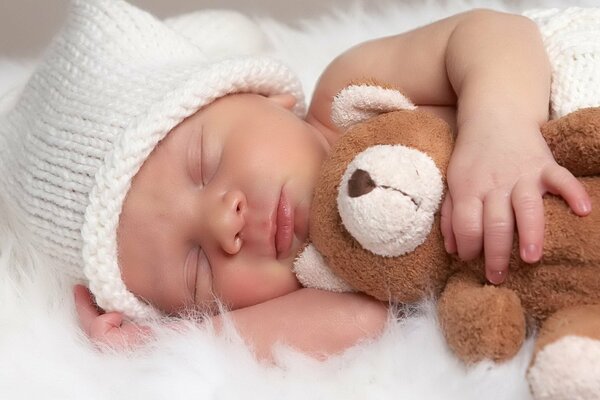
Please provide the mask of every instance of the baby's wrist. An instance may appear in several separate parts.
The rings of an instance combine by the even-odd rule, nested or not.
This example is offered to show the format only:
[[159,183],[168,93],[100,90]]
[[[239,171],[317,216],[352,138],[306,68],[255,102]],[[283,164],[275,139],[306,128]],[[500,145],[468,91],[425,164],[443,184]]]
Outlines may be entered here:
[[490,121],[494,123],[504,123],[528,125],[535,123],[538,127],[547,121],[549,116],[549,90],[538,90],[525,93],[495,86],[484,81],[476,85],[474,84],[464,90],[459,97],[457,112],[457,121],[459,129],[463,123],[471,120],[484,121]]
[[464,136],[488,134],[496,131],[504,137],[508,135],[516,135],[521,136],[528,133],[539,134],[540,123],[539,119],[539,115],[520,110],[515,110],[511,107],[482,107],[477,110],[463,113],[457,122],[458,134]]

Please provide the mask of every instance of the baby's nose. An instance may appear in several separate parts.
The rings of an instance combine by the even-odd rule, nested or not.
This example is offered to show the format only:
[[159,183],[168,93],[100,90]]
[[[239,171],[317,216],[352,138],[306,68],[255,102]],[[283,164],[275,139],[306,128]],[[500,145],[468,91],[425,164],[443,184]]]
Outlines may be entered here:
[[236,254],[241,248],[243,241],[241,233],[245,223],[245,215],[247,207],[246,197],[243,192],[236,190],[225,193],[222,199],[221,212],[213,217],[216,223],[215,233],[224,251],[229,254]]

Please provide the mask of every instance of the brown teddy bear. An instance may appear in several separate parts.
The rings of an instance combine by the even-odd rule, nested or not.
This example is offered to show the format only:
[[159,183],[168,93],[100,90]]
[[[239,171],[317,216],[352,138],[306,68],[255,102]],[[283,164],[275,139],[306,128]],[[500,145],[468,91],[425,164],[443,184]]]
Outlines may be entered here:
[[[579,398],[595,398],[600,391],[600,213],[596,208],[586,217],[577,217],[560,197],[549,195],[544,196],[546,225],[543,259],[533,265],[520,260],[516,239],[507,280],[500,286],[487,285],[482,258],[467,264],[445,253],[440,227],[440,206],[446,187],[445,173],[453,146],[453,133],[446,123],[432,114],[420,111],[398,91],[370,84],[348,86],[336,97],[332,109],[332,120],[345,131],[326,162],[316,189],[310,220],[310,242],[297,258],[295,268],[298,278],[306,286],[338,291],[357,290],[384,301],[413,304],[430,296],[437,298],[439,322],[450,347],[459,358],[469,363],[488,358],[500,362],[515,355],[524,341],[529,327],[539,327],[534,358],[528,376],[534,393],[541,398],[558,398],[566,393]],[[596,206],[600,205],[600,108],[588,108],[547,123],[541,129],[557,161],[581,179]]]

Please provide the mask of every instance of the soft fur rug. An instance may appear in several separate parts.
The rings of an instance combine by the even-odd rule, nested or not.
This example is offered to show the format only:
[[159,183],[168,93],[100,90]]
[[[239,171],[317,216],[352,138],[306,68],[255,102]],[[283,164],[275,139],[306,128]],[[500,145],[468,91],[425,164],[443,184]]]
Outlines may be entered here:
[[[217,337],[207,329],[192,327],[184,333],[162,330],[156,342],[142,349],[128,353],[98,352],[79,331],[75,317],[70,285],[51,271],[52,260],[44,259],[31,247],[26,233],[19,225],[17,215],[0,202],[0,399],[80,399],[175,399],[179,398],[228,399],[253,398],[260,399],[352,398],[361,399],[530,399],[524,375],[531,352],[531,342],[511,361],[500,365],[484,362],[468,368],[458,363],[446,348],[437,326],[432,305],[424,304],[406,319],[391,322],[381,338],[373,342],[363,343],[325,362],[318,362],[284,347],[278,348],[277,365],[263,365],[254,360],[251,352],[234,332]],[[306,93],[310,94],[320,72],[333,57],[351,45],[370,38],[399,32],[469,8],[480,7],[517,11],[538,6],[597,5],[597,0],[581,1],[437,1],[408,1],[385,5],[378,3],[377,11],[356,5],[290,27],[269,19],[258,20],[272,46],[272,52],[296,68],[304,83]],[[34,61],[0,60],[0,108],[7,110],[34,65]]]

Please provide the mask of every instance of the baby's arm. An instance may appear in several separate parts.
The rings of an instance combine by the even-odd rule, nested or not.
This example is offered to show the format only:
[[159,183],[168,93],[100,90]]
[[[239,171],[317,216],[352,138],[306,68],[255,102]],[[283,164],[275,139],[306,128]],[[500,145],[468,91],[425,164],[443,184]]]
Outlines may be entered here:
[[[395,85],[423,109],[429,109],[456,126],[459,133],[447,173],[449,192],[442,207],[442,229],[447,250],[466,260],[476,258],[484,249],[487,277],[494,283],[501,283],[505,277],[512,246],[515,219],[518,228],[521,257],[528,262],[535,262],[541,257],[544,229],[542,194],[550,192],[562,195],[577,214],[586,215],[591,209],[590,200],[582,186],[568,171],[557,165],[541,135],[539,127],[548,117],[550,69],[537,27],[529,19],[519,16],[483,10],[477,10],[448,18],[407,33],[364,43],[341,55],[326,69],[317,87],[308,115],[309,120],[330,130],[330,139],[337,135],[329,117],[331,98],[352,79],[367,77]],[[457,112],[456,121],[452,119],[454,106]]]
[[[387,309],[384,304],[364,295],[348,293],[337,293],[311,289],[301,289],[286,295],[254,306],[232,311],[227,313],[244,339],[252,346],[258,358],[269,360],[272,356],[272,346],[276,343],[283,343],[312,356],[322,358],[340,352],[365,339],[373,338],[381,333],[387,320]],[[116,312],[104,313],[96,308],[87,288],[78,285],[75,289],[75,303],[81,326],[87,335],[94,341],[118,348],[126,348],[142,343],[150,337],[151,332],[148,328],[123,321],[122,315]],[[218,332],[222,325],[222,316],[214,316],[212,321]]]
[[[363,340],[376,337],[381,333],[387,320],[387,307],[382,303],[368,296],[354,293],[338,293],[308,288],[304,288],[291,293],[257,305],[229,312],[228,316],[232,318],[236,327],[242,335],[253,347],[259,358],[267,359],[271,357],[272,346],[276,343],[283,343],[317,358],[323,358],[341,352]],[[218,325],[222,317],[217,315],[214,320]]]
[[505,278],[512,247],[515,221],[519,236],[520,257],[527,262],[535,262],[541,259],[544,233],[543,193],[550,192],[561,195],[578,214],[585,215],[591,210],[590,200],[584,188],[571,173],[556,163],[538,128],[548,117],[550,85],[550,67],[537,26],[531,21],[523,17],[504,14],[485,14],[457,27],[449,40],[446,61],[449,79],[458,96],[457,118],[458,136],[448,170],[449,195],[443,206],[443,231],[449,251],[457,250],[460,257],[467,260],[475,258],[484,248],[486,275],[492,283],[501,283]]

